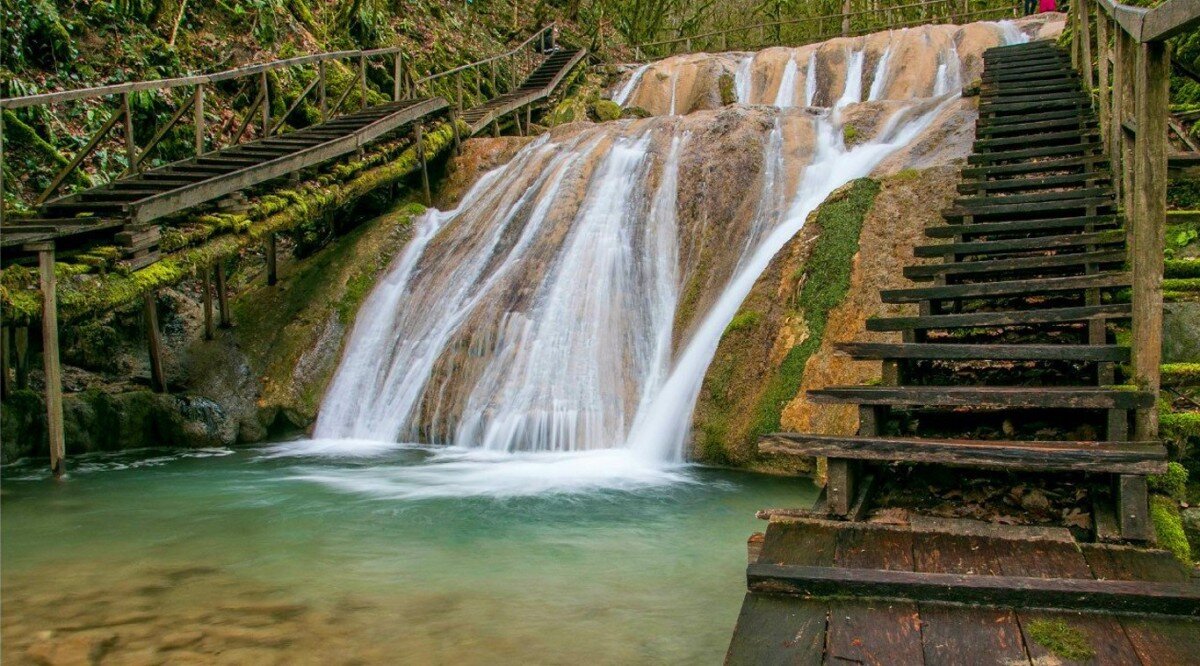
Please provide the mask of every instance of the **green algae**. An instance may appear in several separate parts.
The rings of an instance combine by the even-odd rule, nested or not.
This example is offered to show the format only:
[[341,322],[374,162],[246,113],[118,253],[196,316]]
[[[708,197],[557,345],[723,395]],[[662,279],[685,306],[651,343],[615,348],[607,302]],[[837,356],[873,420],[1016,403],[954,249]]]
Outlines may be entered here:
[[1077,628],[1071,626],[1061,619],[1049,620],[1040,619],[1029,622],[1026,628],[1029,637],[1059,658],[1071,661],[1086,661],[1096,656],[1095,650],[1091,646],[1085,633]]

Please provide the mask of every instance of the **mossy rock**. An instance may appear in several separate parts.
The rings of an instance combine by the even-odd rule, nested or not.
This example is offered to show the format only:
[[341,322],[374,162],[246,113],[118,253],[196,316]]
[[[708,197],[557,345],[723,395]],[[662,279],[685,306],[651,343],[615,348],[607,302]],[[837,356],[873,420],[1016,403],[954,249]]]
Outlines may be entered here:
[[621,115],[622,118],[627,118],[640,119],[652,117],[652,114],[647,110],[641,107],[635,106],[623,108]]
[[600,99],[593,102],[589,105],[589,117],[598,122],[607,122],[620,119],[622,115],[622,110],[620,106],[611,100]]
[[1181,512],[1178,503],[1173,499],[1160,495],[1152,495],[1150,505],[1151,518],[1156,532],[1159,547],[1171,552],[1183,563],[1192,566],[1191,548],[1184,530]]
[[737,96],[735,86],[735,79],[730,73],[722,73],[718,79],[718,87],[722,105],[728,106],[737,102]]
[[587,105],[582,100],[573,97],[565,99],[555,106],[546,119],[547,124],[551,127],[579,121],[589,120]]

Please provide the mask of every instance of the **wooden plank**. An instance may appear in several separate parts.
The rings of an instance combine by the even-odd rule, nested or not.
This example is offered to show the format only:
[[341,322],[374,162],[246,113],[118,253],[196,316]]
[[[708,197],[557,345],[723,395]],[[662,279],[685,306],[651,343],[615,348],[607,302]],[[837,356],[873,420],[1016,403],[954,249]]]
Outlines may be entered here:
[[1023,194],[996,194],[958,198],[955,202],[956,206],[966,209],[986,208],[997,205],[1009,205],[1019,203],[1059,202],[1073,199],[1102,198],[1111,197],[1112,191],[1110,187],[1078,187],[1080,188],[1063,189]]
[[1133,540],[1147,540],[1152,538],[1153,530],[1149,514],[1147,478],[1143,475],[1126,473],[1119,476],[1116,482],[1116,504],[1118,527],[1123,538]]
[[1187,569],[1168,551],[1121,545],[1095,544],[1081,544],[1080,548],[1095,578],[1103,580],[1123,580],[1130,581],[1145,580],[1159,582],[1188,582],[1191,577]]
[[971,207],[952,207],[943,212],[943,219],[958,219],[966,216],[979,217],[1020,214],[1024,213],[1026,217],[1062,217],[1056,211],[1084,210],[1091,208],[1110,208],[1114,206],[1114,200],[1110,194],[1105,196],[1079,199],[1065,198],[1034,203],[1006,203],[1002,197],[995,198],[992,203],[986,203]]
[[1032,310],[970,313],[908,317],[872,317],[867,320],[867,331],[895,331],[949,328],[1000,326],[1077,322],[1100,318],[1129,318],[1131,307],[1127,304],[1107,304],[1105,305],[1038,309]]
[[820,666],[823,662],[824,647],[829,604],[823,601],[801,600],[791,597],[760,594],[751,592],[745,597],[725,660],[726,666]]
[[1086,387],[1048,386],[1025,387],[1021,386],[832,386],[807,392],[812,402],[828,404],[854,403],[858,404],[1034,408],[1123,409],[1153,406],[1155,398],[1153,394],[1135,389]]
[[942,300],[993,297],[997,296],[1042,294],[1058,291],[1071,291],[1093,288],[1118,288],[1128,286],[1131,282],[1129,272],[1106,272],[1080,276],[1049,277],[926,287],[886,290],[880,291],[883,303],[914,303],[926,300]]
[[1131,644],[1142,664],[1152,665],[1185,664],[1195,664],[1200,654],[1200,621],[1192,619],[1145,617],[1141,618],[1121,618],[1120,622],[1123,626]]
[[922,602],[919,606],[922,625],[924,663],[928,666],[944,666],[961,664],[1006,666],[1029,663],[1015,614],[1007,609],[987,609],[952,607]]
[[823,457],[878,461],[898,461],[978,467],[990,469],[1012,469],[1032,471],[1086,471],[1116,473],[1163,473],[1166,469],[1166,450],[1156,443],[1061,441],[1029,442],[882,437],[851,437],[825,436],[795,433],[773,433],[760,438],[758,448],[763,453],[809,457]]
[[[1034,664],[1060,664],[1064,665],[1083,664],[1140,664],[1139,659],[1120,622],[1114,617],[1089,613],[1021,610],[1017,614],[1026,647]],[[1063,623],[1071,630],[1079,633],[1090,650],[1094,652],[1094,657],[1085,661],[1068,660],[1057,655],[1036,640],[1036,633],[1031,633],[1030,627],[1039,622]]]
[[1075,217],[1064,217],[1045,219],[1019,220],[1011,220],[999,222],[976,222],[952,225],[950,224],[926,227],[925,234],[930,237],[941,238],[985,234],[1011,234],[1034,231],[1047,231],[1059,229],[1082,229],[1089,226],[1100,227],[1119,224],[1119,217],[1111,215],[1087,215]]
[[910,602],[836,600],[830,606],[825,663],[850,663],[880,665],[923,663],[922,626],[916,603]]
[[847,523],[839,527],[834,562],[836,566],[847,568],[868,568],[872,569],[910,571],[914,570],[914,538],[912,532],[907,530],[879,528],[863,523]]
[[837,530],[834,526],[812,525],[803,525],[784,522],[770,522],[767,528],[762,550],[758,562],[785,565],[830,566],[834,563],[837,542]]
[[965,178],[984,178],[1000,176],[1013,176],[1062,171],[1072,171],[1078,169],[1098,169],[1108,162],[1106,158],[1091,156],[1084,157],[1073,157],[1042,161],[968,167],[961,170],[961,175]]
[[1161,614],[1200,617],[1200,585],[1191,582],[1171,583],[1060,578],[1040,578],[997,575],[894,571],[759,563],[749,565],[747,574],[750,588],[753,592],[799,595],[805,597],[848,597],[958,603],[1029,608]]
[[1124,248],[1106,251],[1080,252],[1065,254],[1010,257],[998,259],[991,258],[973,261],[965,261],[953,263],[920,265],[904,267],[903,273],[906,278],[916,281],[926,281],[940,278],[966,276],[1009,276],[1015,273],[1027,273],[1043,275],[1050,271],[1066,269],[1076,271],[1083,270],[1090,266],[1123,264],[1125,260]]

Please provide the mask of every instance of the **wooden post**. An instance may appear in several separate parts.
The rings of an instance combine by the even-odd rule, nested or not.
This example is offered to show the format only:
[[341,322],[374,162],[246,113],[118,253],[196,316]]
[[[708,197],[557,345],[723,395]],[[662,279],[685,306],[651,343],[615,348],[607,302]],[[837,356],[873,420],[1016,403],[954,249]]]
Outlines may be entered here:
[[214,339],[214,329],[212,299],[211,286],[212,276],[212,267],[206,267],[202,272],[202,303],[204,318],[204,336],[205,340],[210,340]]
[[1097,42],[1098,103],[1098,110],[1102,139],[1111,152],[1112,146],[1109,122],[1110,116],[1109,61],[1110,55],[1107,18],[1100,6],[1096,3],[1095,11]]
[[232,328],[231,314],[228,303],[228,298],[225,275],[223,263],[218,261],[215,266],[215,274],[220,320],[219,324],[221,328]]
[[144,299],[144,313],[147,330],[147,337],[151,371],[151,384],[154,391],[159,392],[166,392],[166,383],[162,358],[162,340],[158,324],[157,305],[156,293],[152,291],[145,294]]
[[277,282],[277,267],[276,234],[268,233],[266,241],[266,246],[265,250],[266,258],[267,282],[268,286],[274,286]]
[[127,92],[122,94],[122,100],[124,125],[125,145],[128,164],[130,172],[135,172],[139,170],[139,158],[134,133],[132,111],[130,101],[130,94]]
[[326,74],[325,62],[322,60],[317,62],[318,82],[318,103],[320,114],[320,118],[322,122],[326,121],[328,112],[327,105],[327,97]]
[[195,152],[196,156],[204,155],[205,141],[205,134],[206,128],[204,114],[204,103],[205,93],[203,84],[198,84],[194,93],[195,97],[193,106],[194,122],[194,134]]
[[1090,92],[1094,87],[1094,82],[1092,64],[1092,56],[1090,15],[1082,0],[1074,0],[1073,4],[1078,5],[1075,11],[1078,18],[1078,26],[1080,31],[1077,38],[1080,43],[1081,50],[1080,54],[1081,60],[1080,64],[1082,71],[1085,91]]
[[368,105],[367,94],[366,71],[366,56],[364,55],[359,57],[359,83],[361,100],[360,109],[366,109]]
[[403,78],[401,71],[401,54],[397,51],[395,56],[391,62],[391,96],[392,100],[397,102],[403,100],[400,83]]
[[15,359],[15,383],[17,389],[27,389],[29,385],[28,379],[29,373],[28,339],[29,331],[28,326],[20,326],[15,329],[13,342]]
[[461,146],[461,140],[458,123],[459,115],[460,113],[452,110],[450,113],[450,123],[451,123],[454,140],[454,153],[457,155],[461,155],[462,151]]
[[262,71],[260,82],[262,93],[262,107],[261,112],[263,129],[261,135],[265,137],[269,134],[271,126],[271,103],[269,89],[269,80],[266,71]]
[[[1121,121],[1133,120],[1135,116],[1137,85],[1137,79],[1140,74],[1137,68],[1137,56],[1138,46],[1131,36],[1123,30],[1117,30],[1123,44],[1121,69],[1124,70]],[[1122,124],[1122,149],[1120,175],[1122,182],[1122,200],[1127,209],[1134,202],[1133,185],[1135,152],[1138,148],[1134,134],[1126,130]],[[1132,233],[1132,224],[1126,227],[1131,235]],[[1128,241],[1132,244],[1132,235]]]
[[65,446],[62,401],[62,388],[59,352],[55,267],[55,247],[53,241],[28,245],[26,250],[38,252],[40,287],[42,294],[42,313],[43,357],[45,380],[48,438],[50,453],[51,471],[56,478],[60,478],[64,473]]
[[1125,89],[1124,72],[1124,57],[1125,47],[1124,34],[1119,25],[1111,24],[1113,31],[1113,64],[1111,106],[1109,116],[1110,167],[1114,175],[1113,182],[1118,202],[1123,204],[1126,190],[1121,176],[1124,145],[1123,114]]
[[463,110],[463,72],[459,72],[455,77],[456,81],[456,110],[458,114],[461,114]]
[[0,400],[8,398],[12,390],[10,374],[11,370],[10,366],[11,344],[10,346],[11,328],[3,326],[0,330]]
[[0,225],[3,224],[5,217],[3,201],[4,201],[4,171],[3,166],[4,162],[3,157],[4,135],[3,122],[3,113],[0,111]]
[[415,140],[418,158],[421,167],[424,201],[426,206],[432,205],[430,184],[423,138],[423,123],[419,122],[415,124]]
[[843,0],[842,11],[842,18],[841,29],[842,37],[848,37],[850,30],[850,22],[851,0]]
[[526,106],[525,111],[525,127],[527,136],[532,136],[532,127],[531,123],[532,109],[532,104]]
[[[1140,45],[1137,58],[1135,106],[1137,135],[1137,148],[1135,152],[1131,258],[1132,270],[1132,368],[1135,381],[1142,388],[1157,393],[1159,388],[1162,339],[1162,289],[1167,178],[1167,122],[1169,95],[1169,58],[1165,42],[1148,42]],[[1136,411],[1134,434],[1137,442],[1157,439],[1158,430],[1157,405]]]

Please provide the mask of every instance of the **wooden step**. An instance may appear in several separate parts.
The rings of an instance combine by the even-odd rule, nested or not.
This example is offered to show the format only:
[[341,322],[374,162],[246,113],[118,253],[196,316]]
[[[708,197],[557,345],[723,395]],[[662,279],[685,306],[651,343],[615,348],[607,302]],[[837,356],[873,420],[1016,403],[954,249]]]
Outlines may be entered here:
[[42,209],[52,215],[71,216],[86,213],[100,213],[125,216],[129,210],[129,204],[122,202],[62,202],[43,205]]
[[1118,474],[1160,474],[1166,471],[1167,452],[1158,442],[1030,441],[984,440],[884,437],[828,436],[793,433],[771,433],[759,439],[758,448],[760,452],[773,455],[935,464],[1042,472],[1094,472]]
[[[957,221],[969,216],[976,218],[990,218],[1000,216],[1018,219],[1064,217],[1063,211],[1077,211],[1081,214],[1094,207],[1097,211],[1115,208],[1114,198],[1110,195],[1080,199],[1067,198],[1029,203],[1004,203],[1003,198],[996,198],[996,203],[985,203],[969,208],[951,208],[943,213],[943,218],[949,221]],[[1079,217],[1075,214],[1070,217]]]
[[[754,593],[786,594],[819,597],[878,599],[899,599],[907,601],[965,603],[988,606],[1061,610],[1166,614],[1190,617],[1200,616],[1200,586],[1193,582],[1157,582],[1071,578],[1048,578],[917,572],[912,571],[751,563],[746,571],[749,588]],[[1196,628],[1190,626],[1179,630],[1189,632]]]
[[1034,122],[1007,124],[992,124],[982,119],[976,120],[976,136],[981,137],[1026,134],[1033,132],[1054,131],[1066,129],[1088,129],[1098,127],[1098,122],[1092,118],[1082,117],[1077,114],[1060,114],[1062,116]]
[[1098,133],[1093,130],[1070,129],[1063,131],[1054,132],[1028,133],[1023,136],[1018,136],[982,139],[976,140],[973,145],[974,150],[992,150],[1014,146],[1050,145],[1072,141],[1086,143],[1094,143],[1099,137]]
[[958,198],[954,203],[957,207],[968,209],[975,209],[997,205],[1005,205],[1023,203],[1058,201],[1069,201],[1075,199],[1102,198],[1110,198],[1114,195],[1111,187],[1103,187],[1081,187],[1032,193],[1018,194],[998,194]]
[[1084,98],[1073,98],[1067,99],[1051,98],[1022,101],[1013,101],[981,103],[978,109],[981,115],[1025,114],[1038,111],[1088,108],[1091,102]]
[[1016,72],[997,72],[989,73],[985,71],[981,76],[981,85],[1001,86],[1015,84],[1024,84],[1034,82],[1074,82],[1078,83],[1080,79],[1079,75],[1072,71],[1056,71],[1040,72],[1035,74]]
[[959,236],[990,234],[1014,234],[1035,231],[1050,231],[1058,229],[1075,229],[1084,230],[1090,225],[1098,230],[1120,224],[1119,216],[1113,215],[1097,215],[1093,216],[1063,217],[1059,218],[1017,220],[994,222],[980,222],[961,224],[934,225],[925,228],[925,235],[934,238],[953,238]]
[[971,154],[968,158],[968,165],[988,165],[1019,160],[1032,160],[1040,158],[1046,158],[1078,155],[1101,156],[1102,145],[1098,142],[1082,142],[1082,143],[1060,146],[1046,146],[1024,149],[1018,149]]
[[837,350],[856,359],[873,360],[917,359],[936,360],[1060,360],[1090,362],[1128,362],[1130,358],[1129,348],[1116,345],[1042,344],[971,344],[949,343],[882,343],[850,342],[835,345]]
[[1131,306],[1127,302],[1114,304],[990,312],[980,312],[904,317],[872,317],[866,321],[866,330],[875,332],[1016,326],[1069,323],[1111,319],[1128,319],[1131,315]]
[[1022,252],[1119,244],[1125,242],[1125,233],[1122,229],[1095,232],[1018,238],[923,245],[914,247],[914,255],[923,258],[935,258],[950,255],[971,255]]
[[814,403],[906,406],[1011,408],[1140,409],[1153,407],[1155,399],[1154,393],[1129,387],[1114,388],[1045,386],[832,386],[817,390],[808,391],[807,395]]
[[1095,156],[1074,157],[1034,162],[1025,162],[1013,164],[998,164],[965,168],[960,172],[964,178],[985,178],[999,176],[1013,176],[1062,171],[1094,170],[1108,167],[1108,159],[1100,154]]
[[1093,120],[1094,116],[1089,113],[1082,113],[1077,109],[1065,109],[1039,112],[1018,116],[994,116],[977,118],[976,128],[994,129],[998,131],[1006,131],[1024,126],[1029,123],[1041,122],[1053,120],[1065,120],[1070,119],[1080,122]]
[[1122,249],[1118,250],[1032,256],[974,261],[907,266],[903,271],[906,278],[915,281],[927,281],[938,277],[981,276],[992,274],[1003,274],[1071,268],[1082,270],[1089,265],[1106,265],[1123,264],[1126,260],[1126,252]]
[[1076,91],[1081,90],[1076,82],[1067,80],[1051,80],[1049,81],[1032,81],[1024,83],[1015,83],[999,85],[995,84],[989,84],[981,87],[981,99],[988,99],[1046,91],[1053,92],[1064,91]]
[[1131,283],[1131,275],[1125,272],[1105,272],[1091,275],[1024,279],[886,290],[880,292],[883,303],[916,303],[927,300],[948,300],[1004,296],[1042,294],[1060,291],[1072,291],[1090,289],[1128,287]]
[[1008,74],[1029,74],[1034,75],[1039,74],[1068,72],[1072,71],[1069,62],[1066,66],[1057,58],[1051,57],[1049,58],[1037,58],[1026,61],[986,62],[984,73],[994,76]]
[[1075,173],[1026,178],[1018,178],[1003,180],[980,181],[974,180],[961,182],[957,186],[957,192],[966,195],[982,192],[1010,193],[1064,187],[1086,187],[1094,185],[1109,185],[1112,176],[1106,171],[1088,171]]
[[981,97],[980,108],[981,113],[985,113],[987,109],[999,106],[1022,104],[1035,104],[1049,102],[1082,102],[1090,100],[1083,92],[1077,89],[1063,91],[1049,92],[1039,92],[1023,95],[998,95],[987,98]]

